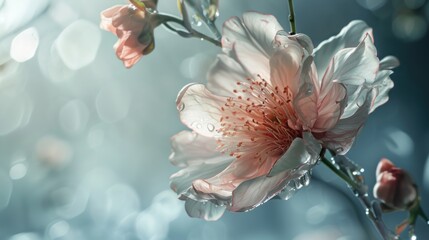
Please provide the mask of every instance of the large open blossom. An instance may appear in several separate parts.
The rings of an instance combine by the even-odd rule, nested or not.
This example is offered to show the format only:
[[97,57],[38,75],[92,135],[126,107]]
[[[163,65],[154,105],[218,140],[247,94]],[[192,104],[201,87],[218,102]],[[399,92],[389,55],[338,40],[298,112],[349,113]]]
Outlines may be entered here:
[[123,61],[125,67],[129,68],[133,66],[136,62],[140,60],[143,55],[146,55],[152,52],[154,48],[154,42],[153,31],[156,25],[150,13],[147,12],[146,8],[156,8],[157,0],[149,0],[141,2],[137,0],[130,0],[135,4],[123,5],[117,5],[105,10],[101,14],[101,20],[100,27],[105,30],[113,33],[119,38],[114,47],[117,57]]
[[337,35],[323,42],[315,50],[309,37],[303,34],[288,35],[273,16],[252,12],[244,13],[242,19],[235,17],[225,22],[223,29],[222,52],[209,72],[207,85],[189,84],[178,94],[177,103],[181,121],[194,131],[183,131],[172,137],[173,153],[170,158],[172,163],[184,169],[171,176],[171,186],[186,203],[185,207],[190,216],[213,220],[218,219],[226,209],[232,211],[245,211],[250,210],[276,196],[287,199],[290,192],[308,182],[309,172],[318,160],[321,149],[326,148],[342,154],[348,151],[368,115],[388,99],[387,93],[394,86],[389,76],[398,62],[394,57],[387,57],[379,61],[373,41],[372,31],[363,21],[353,21]]

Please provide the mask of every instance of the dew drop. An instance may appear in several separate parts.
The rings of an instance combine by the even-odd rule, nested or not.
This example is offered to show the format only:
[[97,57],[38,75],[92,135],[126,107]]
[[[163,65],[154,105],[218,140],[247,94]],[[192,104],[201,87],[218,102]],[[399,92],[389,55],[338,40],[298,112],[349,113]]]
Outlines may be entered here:
[[308,186],[310,182],[310,175],[307,171],[307,173],[303,175],[300,179],[300,183],[304,186]]
[[191,24],[196,25],[194,26],[200,27],[202,24],[201,18],[197,15],[193,15],[192,17]]
[[208,131],[213,132],[215,130],[215,126],[213,124],[209,123],[208,125],[207,123],[207,127]]
[[185,104],[183,103],[181,103],[178,108],[178,111],[183,111],[185,108]]
[[296,189],[298,190],[302,188],[303,186],[303,184],[299,181],[301,180],[294,180],[294,184]]

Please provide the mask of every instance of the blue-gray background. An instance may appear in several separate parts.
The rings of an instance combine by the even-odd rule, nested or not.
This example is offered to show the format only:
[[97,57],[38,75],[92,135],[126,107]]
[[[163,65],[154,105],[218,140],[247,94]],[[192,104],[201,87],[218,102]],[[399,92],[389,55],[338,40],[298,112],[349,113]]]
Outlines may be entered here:
[[[204,82],[206,70],[220,50],[208,43],[193,39],[183,39],[162,28],[156,30],[156,49],[151,55],[146,56],[131,69],[127,70],[115,56],[112,47],[117,39],[112,34],[98,29],[99,13],[108,7],[127,2],[118,0],[67,1],[63,0],[0,0],[0,239],[20,240],[65,239],[75,240],[126,239],[216,240],[221,239],[287,239],[346,240],[378,239],[356,200],[344,185],[321,165],[315,168],[312,183],[287,201],[271,201],[249,213],[228,213],[218,222],[207,222],[187,217],[182,204],[169,189],[169,176],[178,170],[169,164],[170,145],[169,138],[184,128],[178,119],[175,103],[177,92],[188,82]],[[300,0],[296,2],[297,30],[310,36],[315,44],[335,34],[352,19],[364,19],[373,29],[379,56],[394,55],[400,59],[401,65],[392,76],[395,84],[390,101],[371,116],[348,156],[364,167],[367,182],[371,187],[375,181],[374,171],[380,157],[387,157],[410,172],[419,186],[425,210],[429,213],[429,127],[428,103],[429,99],[428,62],[426,58],[429,53],[427,27],[429,16],[429,4],[424,0],[355,0]],[[231,16],[250,10],[274,14],[286,29],[288,25],[287,1],[271,0],[220,0],[221,13],[218,25]],[[175,1],[160,0],[159,11],[177,14]],[[386,214],[385,219],[391,228],[400,222],[405,214]],[[429,235],[429,227],[418,221],[417,234],[423,239]]]

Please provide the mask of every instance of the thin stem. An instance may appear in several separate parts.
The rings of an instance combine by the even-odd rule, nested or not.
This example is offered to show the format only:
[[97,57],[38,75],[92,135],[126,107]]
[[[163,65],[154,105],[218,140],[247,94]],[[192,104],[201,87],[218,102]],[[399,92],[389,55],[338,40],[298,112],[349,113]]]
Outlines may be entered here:
[[[183,20],[170,15],[161,14],[157,14],[157,16],[158,20],[164,24],[167,28],[177,33],[182,36],[185,34],[189,37],[199,38],[200,39],[205,40],[217,46],[221,47],[221,43],[217,40],[197,31],[187,25]],[[187,32],[176,29],[167,23],[172,22],[180,25],[189,32]]]
[[296,30],[295,17],[294,9],[293,0],[288,0],[289,4],[289,12],[290,10],[289,18],[291,30],[290,34],[292,35],[296,34]]
[[346,174],[337,168],[337,167],[332,161],[328,160],[325,156],[321,156],[321,161],[331,170],[338,176],[346,182],[351,188],[355,189],[360,188],[359,185]]
[[385,240],[399,239],[390,232],[383,221],[381,216],[382,212],[378,203],[379,202],[374,202],[372,204],[368,197],[367,190],[367,186],[360,182],[355,181],[352,177],[344,171],[350,171],[350,169],[345,170],[338,167],[334,162],[327,159],[324,155],[325,151],[322,151],[320,156],[323,163],[338,176],[346,182],[360,201],[364,208],[366,213],[369,218],[373,223],[379,233],[383,238]]

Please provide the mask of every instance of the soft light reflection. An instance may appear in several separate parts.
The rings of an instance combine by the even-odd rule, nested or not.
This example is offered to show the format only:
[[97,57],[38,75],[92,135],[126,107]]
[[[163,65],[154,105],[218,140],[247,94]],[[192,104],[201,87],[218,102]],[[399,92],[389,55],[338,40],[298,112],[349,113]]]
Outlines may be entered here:
[[54,38],[52,35],[48,35],[41,39],[41,45],[38,54],[38,61],[41,71],[48,79],[54,83],[63,83],[70,79],[75,75],[75,71],[68,68],[64,63],[59,55],[57,47],[55,47],[54,42]]
[[26,164],[21,162],[19,163],[17,163],[12,166],[9,171],[9,175],[12,180],[18,180],[22,178],[27,174],[28,168]]
[[13,88],[0,91],[0,111],[1,115],[0,120],[0,135],[6,135],[27,124],[31,116],[33,109],[33,105],[31,100],[26,93],[19,90],[20,89]]
[[329,209],[329,205],[319,204],[308,209],[306,213],[306,218],[308,223],[313,224],[318,224],[324,221],[328,214]]
[[48,11],[49,16],[57,23],[64,27],[68,25],[72,22],[78,19],[79,15],[79,13],[69,5],[67,1],[59,1],[57,0],[52,3]]
[[64,218],[69,219],[74,218],[78,216],[84,212],[87,206],[88,200],[89,200],[90,192],[87,188],[83,182],[77,189],[73,189],[65,187],[55,190],[52,194],[53,201],[57,203],[57,206],[55,210],[58,215]]
[[18,62],[24,62],[29,60],[34,57],[35,54],[39,44],[39,35],[37,29],[33,27],[32,27],[23,31],[17,35],[16,35],[12,41],[10,49],[10,54],[11,58]]
[[405,157],[411,155],[414,150],[414,143],[412,139],[408,134],[401,130],[392,128],[391,130],[390,128],[387,134],[388,138],[385,142],[385,144],[390,151],[398,155],[398,156],[402,156]]
[[405,5],[409,8],[412,9],[417,9],[421,7],[425,4],[426,0],[404,0]]
[[425,20],[422,16],[418,15],[406,14],[401,14],[394,18],[392,27],[394,34],[399,38],[409,41],[414,41],[422,38],[426,34],[427,28],[427,24]]
[[59,118],[60,124],[64,131],[71,134],[78,133],[84,130],[88,121],[89,117],[89,110],[85,103],[79,99],[75,99],[68,102],[62,107],[59,113]]
[[88,145],[92,148],[100,147],[103,144],[104,140],[104,132],[102,124],[99,124],[92,126],[88,133],[86,141],[87,141]]
[[429,155],[426,160],[426,161],[423,173],[423,180],[424,186],[428,192],[429,190]]
[[93,62],[96,56],[101,40],[101,34],[99,29],[96,25],[91,22],[84,20],[77,20],[64,29],[58,37],[55,43],[55,46],[61,59],[67,67],[73,70],[77,70],[88,65]]
[[42,240],[42,238],[36,233],[18,233],[20,234],[16,234],[10,237],[8,240]]
[[67,235],[70,229],[70,225],[65,221],[62,220],[55,222],[50,226],[48,228],[48,234],[51,240],[52,239],[59,239]]
[[19,66],[19,64],[8,56],[6,59],[6,57],[0,58],[0,85],[2,85],[4,81],[4,79],[8,78],[8,77],[13,75],[17,70]]
[[56,137],[52,136],[45,136],[38,141],[36,145],[36,154],[38,159],[43,163],[51,167],[55,167],[56,168],[65,166],[71,160],[73,155],[73,151],[70,145],[66,142]]
[[163,239],[167,236],[169,228],[169,224],[178,217],[182,210],[183,204],[179,203],[175,194],[171,191],[167,190],[162,192],[155,196],[150,206],[138,215],[135,223],[135,227],[137,235],[141,240],[152,239]]
[[113,123],[123,119],[127,116],[131,103],[131,99],[130,92],[124,87],[122,85],[109,83],[101,89],[96,98],[96,106],[98,114],[100,119],[108,123]]
[[357,0],[358,3],[369,10],[373,11],[376,10],[380,8],[386,4],[387,0]]
[[1,188],[0,195],[0,210],[1,210],[7,207],[9,204],[10,199],[12,194],[13,186],[11,180],[10,180],[8,175],[0,169],[0,190]]

